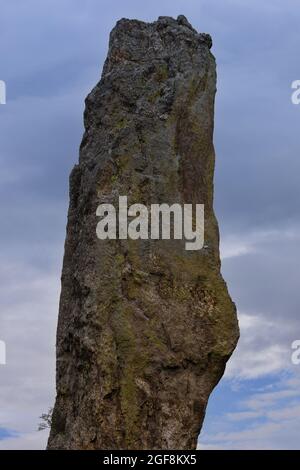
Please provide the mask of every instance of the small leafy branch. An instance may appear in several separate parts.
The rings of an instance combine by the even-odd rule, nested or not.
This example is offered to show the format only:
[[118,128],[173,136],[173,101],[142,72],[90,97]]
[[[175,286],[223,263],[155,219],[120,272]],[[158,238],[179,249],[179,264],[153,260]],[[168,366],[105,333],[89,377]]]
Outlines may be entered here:
[[41,431],[51,427],[52,418],[53,408],[51,408],[53,407],[49,408],[47,413],[43,413],[39,418],[41,419],[41,421],[38,426],[38,431]]

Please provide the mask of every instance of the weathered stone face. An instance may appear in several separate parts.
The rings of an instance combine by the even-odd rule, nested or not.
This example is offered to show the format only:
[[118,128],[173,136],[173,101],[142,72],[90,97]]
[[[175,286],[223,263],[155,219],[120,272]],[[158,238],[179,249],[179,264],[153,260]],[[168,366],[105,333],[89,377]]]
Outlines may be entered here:
[[[238,338],[236,311],[220,273],[218,225],[213,212],[213,187],[214,155],[213,140],[214,100],[216,84],[215,60],[210,51],[211,39],[209,35],[198,34],[181,15],[177,20],[162,16],[156,22],[149,24],[134,20],[121,19],[111,33],[109,50],[101,80],[87,97],[85,115],[85,132],[81,146],[79,164],[75,166],[70,178],[70,199],[57,338],[57,396],[48,448],[73,449],[195,449],[209,395],[221,377]],[[103,202],[117,206],[119,195],[127,195],[129,204],[179,203],[205,204],[205,247],[198,251],[186,251],[184,240],[99,240],[96,236],[96,207]]]

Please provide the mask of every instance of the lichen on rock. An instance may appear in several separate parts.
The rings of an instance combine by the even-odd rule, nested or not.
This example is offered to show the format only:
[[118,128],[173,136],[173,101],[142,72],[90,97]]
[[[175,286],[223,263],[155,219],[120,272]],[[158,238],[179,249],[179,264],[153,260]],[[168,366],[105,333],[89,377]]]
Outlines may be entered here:
[[[111,32],[109,50],[100,81],[87,97],[84,116],[85,130],[80,150],[80,159],[70,175],[70,201],[62,278],[62,287],[57,336],[57,392],[48,447],[52,449],[195,449],[210,393],[223,375],[226,362],[234,349],[238,338],[236,310],[220,272],[218,225],[213,210],[214,149],[213,144],[214,100],[216,88],[216,64],[210,50],[212,43],[210,35],[198,33],[181,14],[177,19],[161,17],[153,23],[121,19]],[[186,251],[182,240],[98,240],[96,236],[96,208],[101,202],[116,205],[120,195],[127,195],[130,204],[205,204],[205,247],[198,251]]]

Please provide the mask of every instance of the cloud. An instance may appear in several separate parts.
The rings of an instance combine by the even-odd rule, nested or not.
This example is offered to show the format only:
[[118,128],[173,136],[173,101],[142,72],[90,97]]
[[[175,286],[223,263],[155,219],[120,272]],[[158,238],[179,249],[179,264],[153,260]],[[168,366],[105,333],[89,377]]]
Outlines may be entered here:
[[299,442],[298,437],[300,429],[300,402],[299,391],[300,379],[299,372],[294,370],[294,373],[289,377],[285,375],[279,379],[274,376],[270,387],[277,389],[270,393],[269,385],[259,391],[255,389],[253,381],[248,382],[249,396],[245,399],[237,400],[234,411],[223,414],[219,421],[218,431],[205,433],[201,436],[199,447],[201,449],[299,449]]
[[[15,264],[11,265],[1,265],[0,273],[1,285],[1,339],[5,341],[7,353],[6,366],[1,366],[0,373],[1,378],[0,397],[0,420],[1,426],[18,434],[18,437],[12,438],[8,441],[15,444],[20,438],[20,443],[27,443],[30,447],[41,441],[41,436],[33,438],[39,422],[39,416],[53,404],[54,396],[54,376],[55,328],[58,308],[59,286],[57,273],[52,274],[39,269],[32,269],[27,265]],[[8,439],[1,442],[2,448]],[[3,286],[3,278],[6,282]]]
[[[285,342],[286,332],[290,330],[290,325],[283,321],[278,323],[268,320],[263,314],[239,314],[241,333],[241,340],[232,358],[227,367],[222,383],[217,392],[231,410],[227,412],[220,401],[220,407],[211,413],[210,408],[214,403],[209,404],[208,413],[211,417],[211,421],[206,421],[203,432],[200,436],[199,449],[299,449],[299,442],[297,437],[300,431],[300,397],[299,393],[300,379],[300,368],[291,364],[291,344]],[[215,401],[213,396],[210,400]]]
[[262,316],[245,314],[239,314],[239,321],[241,333],[241,338],[235,351],[226,369],[226,377],[231,378],[236,380],[257,378],[269,374],[273,374],[282,370],[286,370],[291,367],[291,344],[287,343],[285,344],[281,339],[283,333],[282,324],[277,324],[267,320]]
[[296,223],[290,227],[284,227],[280,230],[276,229],[271,229],[249,232],[234,233],[226,234],[220,241],[220,250],[222,259],[226,259],[262,251],[270,244],[274,245],[275,244],[281,245],[291,242],[300,242],[300,228]]
[[48,431],[43,431],[31,433],[22,434],[17,437],[11,437],[4,440],[0,440],[0,450],[20,450],[18,449],[34,450],[45,449],[46,447],[48,435]]

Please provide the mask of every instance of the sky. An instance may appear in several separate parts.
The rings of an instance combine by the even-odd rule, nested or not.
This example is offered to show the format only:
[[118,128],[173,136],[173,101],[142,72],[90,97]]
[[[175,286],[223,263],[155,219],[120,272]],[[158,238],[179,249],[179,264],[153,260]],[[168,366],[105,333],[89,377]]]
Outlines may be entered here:
[[225,375],[211,396],[199,444],[199,449],[300,449],[300,366],[291,362],[291,343],[300,338],[299,304],[300,228],[299,139],[300,107],[291,103],[291,83],[299,78],[300,10],[297,0],[226,0],[155,0],[148,2],[133,0],[25,0],[0,1],[0,80],[5,81],[7,89],[6,104],[0,106],[0,339],[6,343],[6,365],[0,365],[0,449],[45,449],[48,431],[37,431],[39,416],[53,406],[55,390],[55,338],[68,198],[68,176],[77,159],[83,129],[82,116],[85,97],[98,81],[107,51],[109,33],[118,19],[124,17],[152,21],[163,15],[176,17],[183,13],[198,31],[210,33],[214,43],[212,51],[217,60],[218,84],[215,113],[215,145],[217,154],[215,180],[215,207],[221,234],[222,271],[238,310],[241,332],[240,342],[227,367]]

